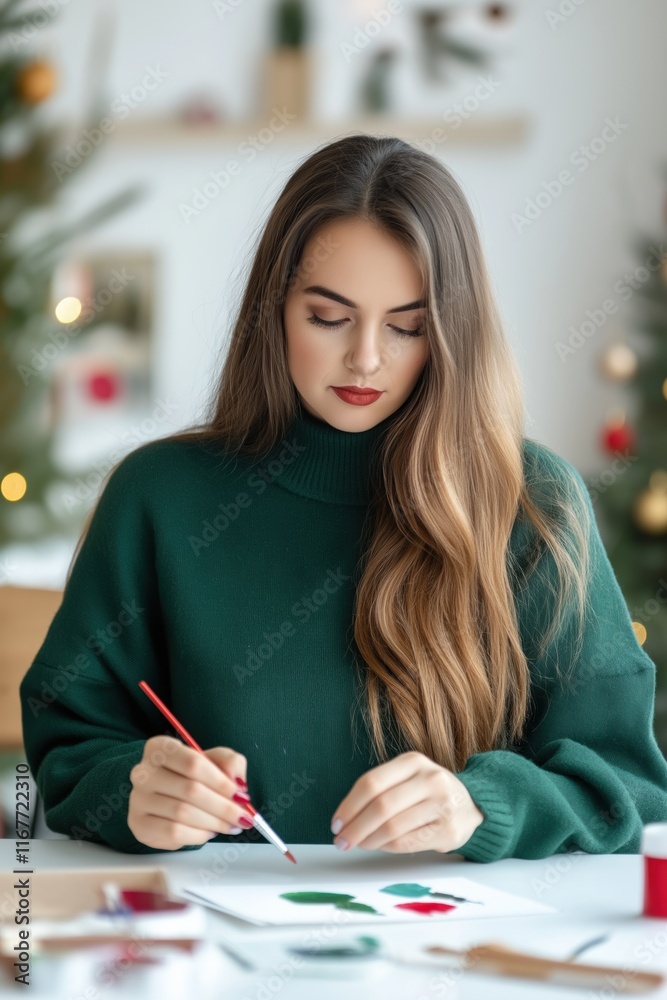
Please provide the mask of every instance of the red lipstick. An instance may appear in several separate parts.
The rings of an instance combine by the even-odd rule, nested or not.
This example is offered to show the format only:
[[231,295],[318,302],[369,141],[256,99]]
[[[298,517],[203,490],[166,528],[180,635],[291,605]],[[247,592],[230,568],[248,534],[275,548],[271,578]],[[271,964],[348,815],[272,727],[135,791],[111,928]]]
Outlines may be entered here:
[[344,401],[353,405],[368,405],[376,400],[382,395],[382,391],[375,390],[371,388],[364,389],[354,386],[333,386],[331,387],[338,397]]

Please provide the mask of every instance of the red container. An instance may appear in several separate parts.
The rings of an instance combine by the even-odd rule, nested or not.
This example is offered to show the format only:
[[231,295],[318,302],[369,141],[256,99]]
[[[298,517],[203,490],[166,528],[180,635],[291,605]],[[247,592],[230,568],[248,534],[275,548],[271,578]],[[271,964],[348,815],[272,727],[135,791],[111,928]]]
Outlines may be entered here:
[[643,915],[650,917],[667,918],[667,823],[650,823],[643,827],[641,843],[641,852],[644,858],[644,886]]

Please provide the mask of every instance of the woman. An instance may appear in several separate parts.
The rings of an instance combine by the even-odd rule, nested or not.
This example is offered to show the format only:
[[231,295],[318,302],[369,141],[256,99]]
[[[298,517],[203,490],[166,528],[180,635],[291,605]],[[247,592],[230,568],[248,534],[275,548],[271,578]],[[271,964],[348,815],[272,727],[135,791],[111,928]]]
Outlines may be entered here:
[[[257,840],[243,807],[247,795],[287,843],[315,842],[399,853],[432,850],[486,862],[505,857],[538,858],[565,851],[638,852],[642,824],[667,815],[667,766],[652,733],[656,666],[641,647],[601,541],[583,478],[566,460],[523,433],[524,410],[519,376],[499,320],[473,216],[457,181],[439,161],[396,138],[357,134],[321,147],[300,165],[277,200],[257,247],[209,420],[191,430],[142,445],[114,466],[74,556],[60,608],[21,686],[25,744],[51,829],[132,852],[197,848],[211,838]],[[144,677],[207,752],[204,756],[177,740],[137,683]]]

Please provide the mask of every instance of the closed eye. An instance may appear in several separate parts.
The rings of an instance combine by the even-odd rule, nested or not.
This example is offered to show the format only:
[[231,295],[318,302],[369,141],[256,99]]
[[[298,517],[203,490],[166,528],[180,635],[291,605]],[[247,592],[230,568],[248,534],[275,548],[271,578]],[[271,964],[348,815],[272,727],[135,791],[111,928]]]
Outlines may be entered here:
[[[341,326],[348,320],[344,319],[336,321],[327,321],[313,313],[311,316],[307,317],[308,321],[317,326],[333,329]],[[389,324],[390,328],[396,332],[398,336],[413,337],[417,337],[423,335],[423,330],[420,326],[413,330],[409,330]]]

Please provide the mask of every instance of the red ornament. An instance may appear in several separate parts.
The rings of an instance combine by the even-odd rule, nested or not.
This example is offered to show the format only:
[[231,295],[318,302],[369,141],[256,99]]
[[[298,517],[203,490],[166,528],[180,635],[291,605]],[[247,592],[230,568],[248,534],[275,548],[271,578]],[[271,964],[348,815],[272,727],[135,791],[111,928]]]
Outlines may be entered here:
[[633,452],[635,443],[633,431],[628,424],[624,423],[606,427],[602,433],[602,447],[611,454]]
[[88,391],[91,398],[99,402],[106,402],[115,399],[119,392],[119,387],[118,380],[114,373],[108,372],[100,372],[89,377],[88,384]]

